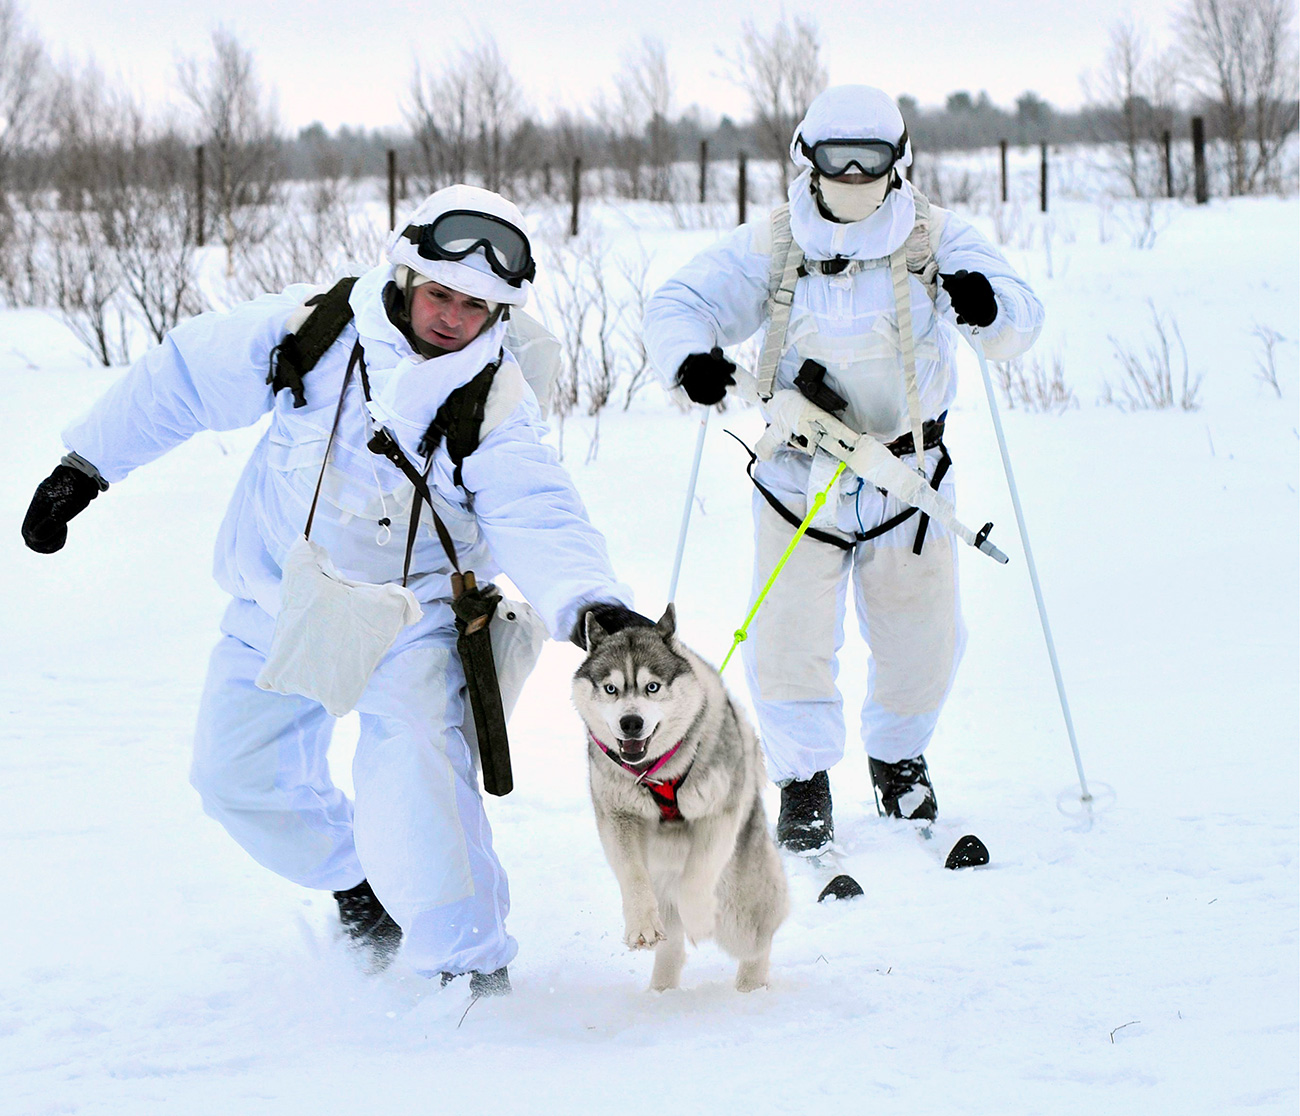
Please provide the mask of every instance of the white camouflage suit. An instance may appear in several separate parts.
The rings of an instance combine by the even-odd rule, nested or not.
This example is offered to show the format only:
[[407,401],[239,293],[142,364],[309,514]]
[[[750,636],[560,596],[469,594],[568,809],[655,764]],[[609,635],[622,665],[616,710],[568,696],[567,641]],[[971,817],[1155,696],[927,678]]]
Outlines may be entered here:
[[[509,901],[506,876],[493,851],[473,759],[461,729],[465,706],[464,680],[455,645],[448,562],[426,510],[413,556],[410,586],[425,611],[383,657],[358,705],[362,727],[354,765],[355,805],[331,782],[326,753],[335,720],[315,701],[262,690],[254,684],[268,653],[280,600],[281,563],[290,545],[302,535],[351,349],[360,337],[374,396],[372,420],[390,430],[414,462],[421,437],[446,396],[498,356],[507,326],[499,321],[465,348],[425,361],[384,313],[380,295],[395,269],[386,263],[361,276],[351,293],[354,320],[305,378],[307,406],[296,409],[287,389],[274,397],[266,382],[269,356],[310,289],[299,287],[179,325],[63,435],[66,445],[115,483],[198,431],[247,427],[270,410],[271,422],[240,478],[216,544],[215,577],[232,596],[211,661],[197,728],[192,777],[206,808],[261,864],[305,887],[346,891],[365,878],[404,932],[405,957],[422,973],[493,972],[512,960],[518,947],[504,927]],[[580,607],[594,600],[631,603],[630,591],[614,579],[602,536],[592,527],[569,477],[542,439],[545,429],[535,397],[507,351],[488,404],[500,420],[463,464],[463,489],[456,487],[445,445],[436,450],[428,482],[465,567],[484,582],[504,570],[559,639],[567,638]],[[345,401],[311,534],[346,577],[367,582],[400,582],[413,489],[395,466],[368,451],[363,392],[355,375]],[[392,519],[392,541],[380,546],[378,520]]]
[[[921,555],[913,554],[917,516],[885,534],[847,550],[808,538],[801,541],[758,613],[743,648],[746,673],[774,781],[805,780],[843,758],[845,731],[836,658],[843,641],[847,587],[852,582],[860,630],[872,653],[860,731],[870,757],[892,763],[919,756],[928,745],[964,649],[954,536],[930,520]],[[810,163],[798,152],[805,169],[789,187],[790,223],[795,241],[810,261],[841,257],[878,263],[832,276],[815,272],[799,278],[774,388],[791,389],[804,360],[813,359],[827,368],[825,382],[849,403],[840,417],[853,428],[887,443],[910,430],[894,294],[887,257],[905,243],[916,217],[911,185],[903,179],[869,218],[842,224],[823,216],[812,192]],[[766,213],[695,257],[652,296],[645,319],[645,343],[660,374],[671,385],[686,356],[742,342],[767,324],[772,233]],[[1043,306],[993,245],[966,221],[932,206],[932,218],[943,222],[935,253],[941,272],[979,271],[989,279],[997,302],[996,320],[979,334],[990,359],[1008,360],[1030,347],[1041,329]],[[941,285],[933,303],[922,281],[909,277],[917,376],[923,419],[936,418],[949,408],[955,393],[955,353],[960,343],[950,302]],[[889,97],[865,86],[843,86],[818,96],[801,127],[807,140],[900,135],[901,118]],[[850,541],[908,507],[848,472],[815,525]],[[786,448],[756,466],[755,477],[801,519],[810,495],[828,484],[836,461]],[[795,530],[755,490],[754,596],[764,583]],[[941,454],[937,448],[926,453],[927,475],[932,477]],[[949,471],[939,491],[953,501],[953,471]]]

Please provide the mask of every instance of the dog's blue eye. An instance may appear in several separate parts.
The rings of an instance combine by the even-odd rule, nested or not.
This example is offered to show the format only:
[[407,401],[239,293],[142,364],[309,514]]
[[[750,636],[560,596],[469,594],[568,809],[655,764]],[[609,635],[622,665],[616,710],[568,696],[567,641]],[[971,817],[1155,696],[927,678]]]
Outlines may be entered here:
[[645,688],[648,694],[657,692],[660,688],[660,683],[651,681],[647,684]]
[[617,694],[618,691],[616,686],[608,682],[604,687],[605,692],[612,695]]

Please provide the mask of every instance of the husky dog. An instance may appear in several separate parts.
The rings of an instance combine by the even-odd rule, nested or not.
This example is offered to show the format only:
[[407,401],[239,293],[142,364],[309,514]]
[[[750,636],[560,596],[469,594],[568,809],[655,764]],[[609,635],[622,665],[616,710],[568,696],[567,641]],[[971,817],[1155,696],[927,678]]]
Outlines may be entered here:
[[622,894],[626,943],[631,949],[656,949],[651,989],[677,988],[685,958],[685,937],[695,943],[712,937],[740,962],[735,987],[746,992],[767,985],[772,937],[788,912],[786,878],[769,832],[760,793],[766,775],[756,736],[728,696],[717,672],[674,638],[675,616],[672,604],[656,625],[631,626],[611,635],[589,613],[585,631],[589,655],[574,677],[573,699],[587,727],[591,790],[599,834]]

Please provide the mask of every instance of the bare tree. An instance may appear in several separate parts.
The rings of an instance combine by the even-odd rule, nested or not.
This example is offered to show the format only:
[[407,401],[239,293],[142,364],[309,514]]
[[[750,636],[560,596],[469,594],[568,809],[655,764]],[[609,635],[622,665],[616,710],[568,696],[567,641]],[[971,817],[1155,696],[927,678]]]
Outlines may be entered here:
[[1288,136],[1297,128],[1297,58],[1292,26],[1294,15],[1291,0],[1186,0],[1177,23],[1187,71],[1193,88],[1213,106],[1216,123],[1229,148],[1229,191],[1235,196],[1273,185],[1279,157]]
[[478,128],[478,165],[486,188],[495,191],[501,190],[510,174],[509,168],[514,165],[508,153],[510,142],[521,121],[522,90],[512,74],[494,38],[489,36],[478,41],[466,56],[471,76],[471,87]]
[[425,72],[417,62],[409,89],[409,100],[403,111],[417,143],[430,189],[467,179],[470,169],[477,170],[488,189],[501,190],[512,173],[513,163],[508,154],[513,137],[522,120],[522,92],[494,38],[487,36],[464,50],[437,71]]
[[264,97],[257,75],[252,51],[244,48],[230,31],[220,26],[212,32],[213,55],[202,65],[196,58],[182,59],[178,65],[180,86],[198,116],[198,135],[214,165],[214,209],[231,268],[235,250],[263,235],[276,196],[278,133],[277,113],[272,98]]
[[783,191],[788,184],[789,167],[786,155],[793,131],[813,98],[825,87],[828,79],[827,69],[821,60],[818,28],[810,18],[798,16],[789,21],[783,15],[769,33],[763,34],[751,18],[743,24],[738,55],[730,60],[736,82],[750,95],[762,156],[776,160],[781,171]]
[[671,170],[675,155],[675,146],[669,122],[674,86],[667,64],[666,51],[662,41],[646,35],[636,49],[624,55],[624,69],[615,76],[616,102],[602,107],[603,122],[610,133],[611,154],[626,178],[625,191],[631,197],[647,196],[652,201],[671,201],[672,190]]
[[1150,44],[1145,30],[1129,16],[1111,25],[1109,46],[1101,71],[1084,79],[1084,89],[1095,110],[1097,139],[1118,145],[1117,172],[1135,197],[1148,197],[1159,193],[1163,182],[1158,146],[1162,133],[1171,127],[1173,115],[1173,67],[1170,59],[1159,54]]
[[421,155],[427,186],[430,190],[465,179],[468,166],[472,139],[473,115],[470,75],[463,66],[453,65],[437,74],[426,74],[417,61],[409,91],[410,100],[403,110]]
[[31,145],[40,133],[44,109],[42,91],[47,66],[44,46],[36,34],[28,29],[14,0],[0,0],[0,219],[6,208],[6,194],[11,187],[9,165],[14,153]]

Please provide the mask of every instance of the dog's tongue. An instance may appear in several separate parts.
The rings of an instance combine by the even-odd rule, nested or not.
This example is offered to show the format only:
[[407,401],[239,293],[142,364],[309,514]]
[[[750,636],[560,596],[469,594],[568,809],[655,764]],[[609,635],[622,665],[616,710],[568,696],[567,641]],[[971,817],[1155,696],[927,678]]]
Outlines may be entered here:
[[635,762],[645,757],[648,745],[648,738],[642,739],[619,740],[619,749],[622,756],[626,761]]

